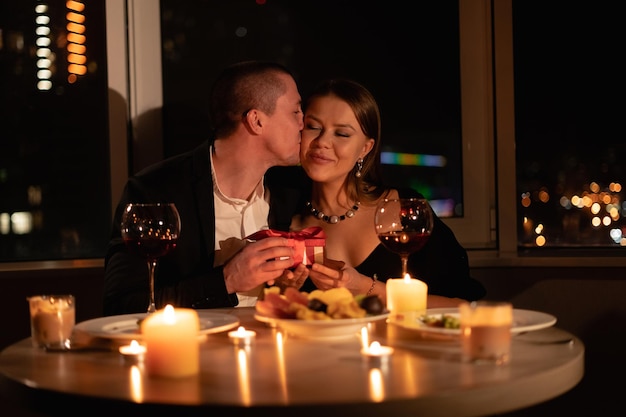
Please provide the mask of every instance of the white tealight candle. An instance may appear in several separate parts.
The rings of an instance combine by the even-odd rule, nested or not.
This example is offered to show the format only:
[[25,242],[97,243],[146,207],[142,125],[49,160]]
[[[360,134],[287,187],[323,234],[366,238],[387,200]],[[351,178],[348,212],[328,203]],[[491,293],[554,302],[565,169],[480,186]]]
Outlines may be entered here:
[[143,361],[146,351],[146,347],[139,344],[136,340],[132,340],[130,345],[125,345],[120,347],[119,350],[120,353],[123,357],[125,362],[129,364],[135,364]]
[[393,352],[393,348],[388,346],[382,346],[378,341],[374,341],[367,347],[362,348],[361,353],[366,360],[371,364],[376,365],[380,365],[383,361],[387,361]]
[[403,279],[388,279],[386,283],[387,301],[387,308],[390,312],[392,320],[403,321],[413,321],[426,312],[427,304],[427,295],[428,289],[427,284],[422,281],[411,278],[407,273]]
[[235,345],[250,345],[253,339],[255,338],[256,334],[254,331],[245,329],[243,326],[239,326],[237,330],[228,332],[228,336]]
[[146,351],[144,363],[147,373],[152,376],[175,377],[182,377],[191,376],[199,373],[200,351],[198,336],[199,328],[199,318],[196,310],[184,308],[175,308],[168,304],[164,309],[151,314],[140,324],[146,347]]

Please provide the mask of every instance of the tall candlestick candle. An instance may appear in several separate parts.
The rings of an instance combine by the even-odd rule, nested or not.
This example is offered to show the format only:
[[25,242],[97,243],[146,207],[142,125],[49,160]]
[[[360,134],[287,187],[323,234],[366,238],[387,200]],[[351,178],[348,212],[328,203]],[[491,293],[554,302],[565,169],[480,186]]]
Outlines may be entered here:
[[425,314],[427,306],[427,284],[422,281],[412,278],[407,273],[404,278],[398,279],[388,279],[386,283],[387,303],[387,308],[390,312],[390,317],[392,321],[414,322],[420,315]]
[[141,330],[146,348],[144,364],[147,373],[151,376],[174,377],[183,377],[195,375],[199,372],[199,361],[200,351],[198,335],[199,329],[199,318],[197,312],[192,309],[176,308],[168,305],[163,309],[151,314],[141,323]]

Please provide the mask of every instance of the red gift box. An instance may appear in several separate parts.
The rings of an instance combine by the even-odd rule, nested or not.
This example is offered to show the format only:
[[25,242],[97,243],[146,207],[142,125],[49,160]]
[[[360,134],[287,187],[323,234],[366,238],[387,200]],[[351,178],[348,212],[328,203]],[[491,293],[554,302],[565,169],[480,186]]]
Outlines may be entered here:
[[324,263],[325,254],[324,250],[326,237],[322,227],[309,227],[297,232],[287,232],[270,229],[262,230],[246,237],[249,240],[260,240],[269,237],[284,237],[289,240],[288,245],[294,248],[294,262],[292,268],[301,263],[308,265],[315,263]]

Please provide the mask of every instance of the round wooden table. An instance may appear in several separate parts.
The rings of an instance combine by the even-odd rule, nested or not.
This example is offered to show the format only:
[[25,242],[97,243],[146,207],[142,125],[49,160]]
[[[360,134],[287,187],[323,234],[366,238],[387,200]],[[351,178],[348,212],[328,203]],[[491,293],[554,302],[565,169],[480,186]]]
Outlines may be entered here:
[[225,332],[207,335],[201,343],[200,372],[197,376],[181,379],[147,377],[142,367],[126,364],[113,345],[111,349],[55,353],[33,348],[29,337],[8,347],[0,353],[0,391],[3,395],[46,415],[66,415],[70,412],[126,415],[171,412],[176,416],[241,415],[303,416],[387,416],[391,415],[424,416],[480,416],[506,412],[538,404],[560,395],[574,387],[584,376],[584,346],[580,340],[567,332],[554,327],[514,336],[511,363],[504,366],[461,363],[459,338],[427,335],[388,324],[383,320],[371,324],[370,341],[377,340],[396,349],[388,361],[378,365],[370,363],[360,354],[361,342],[358,335],[338,340],[320,341],[290,336],[255,320],[253,307],[211,310],[237,316],[244,327],[258,332],[254,342],[247,348],[236,347]]

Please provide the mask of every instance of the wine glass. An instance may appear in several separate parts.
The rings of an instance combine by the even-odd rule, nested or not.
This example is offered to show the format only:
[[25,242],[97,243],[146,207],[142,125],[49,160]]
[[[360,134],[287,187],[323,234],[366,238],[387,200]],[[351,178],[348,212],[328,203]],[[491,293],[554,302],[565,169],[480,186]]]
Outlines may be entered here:
[[174,203],[131,203],[126,205],[121,221],[121,235],[129,251],[146,259],[149,273],[149,302],[147,312],[152,313],[156,311],[154,288],[154,277],[158,259],[170,252],[176,247],[181,227],[181,219]]
[[398,198],[396,199],[385,199],[378,205],[375,216],[375,226],[377,235],[384,246],[388,249],[400,255],[402,263],[402,277],[406,276],[409,255],[421,249],[427,242],[432,232],[434,220],[432,209],[425,198]]

